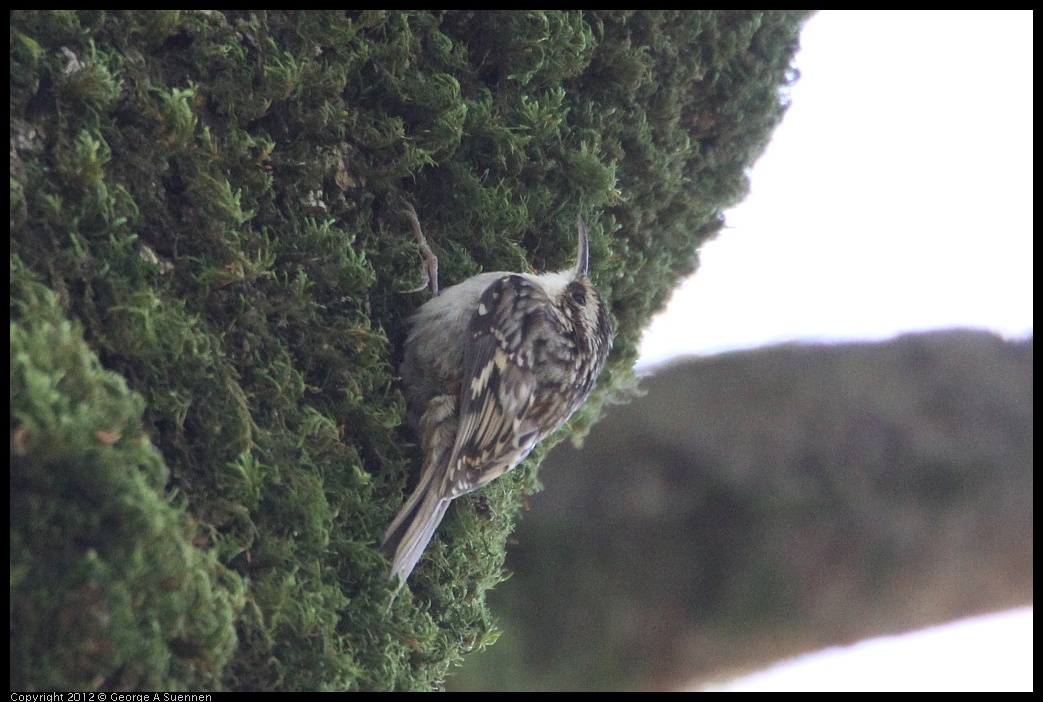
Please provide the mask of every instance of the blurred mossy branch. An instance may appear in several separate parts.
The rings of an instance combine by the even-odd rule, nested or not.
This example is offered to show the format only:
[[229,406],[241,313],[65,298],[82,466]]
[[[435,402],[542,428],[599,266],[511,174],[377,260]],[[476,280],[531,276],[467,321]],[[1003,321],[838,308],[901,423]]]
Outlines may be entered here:
[[496,639],[483,594],[500,579],[504,543],[522,495],[535,487],[537,460],[452,510],[408,588],[393,602],[377,543],[401,500],[415,459],[394,377],[406,319],[423,298],[399,293],[419,283],[419,254],[400,211],[403,198],[415,203],[448,285],[482,269],[544,269],[568,262],[577,212],[591,224],[593,276],[611,301],[617,327],[616,351],[597,394],[569,429],[584,432],[613,388],[629,382],[640,328],[696,264],[696,247],[720,229],[723,210],[746,195],[746,173],[783,115],[803,12],[421,12],[15,11],[11,17],[11,277],[12,364],[11,689],[431,689],[462,656]]
[[787,345],[672,361],[641,382],[645,395],[624,406],[612,407],[584,440],[583,450],[560,444],[541,466],[548,488],[534,496],[506,559],[512,576],[489,596],[504,632],[498,645],[471,659],[450,681],[451,690],[595,690],[691,689],[814,651],[1033,603],[1033,341],[1008,341],[983,331],[947,330],[902,336],[885,342]]

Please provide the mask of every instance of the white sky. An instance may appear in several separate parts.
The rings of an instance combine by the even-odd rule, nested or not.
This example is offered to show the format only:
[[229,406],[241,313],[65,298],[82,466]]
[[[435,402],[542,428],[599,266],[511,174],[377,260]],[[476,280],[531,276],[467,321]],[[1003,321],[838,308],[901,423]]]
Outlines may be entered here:
[[702,249],[700,271],[675,293],[667,312],[655,319],[643,340],[639,368],[682,353],[710,353],[795,339],[840,340],[889,337],[898,332],[956,326],[989,328],[1014,337],[1032,330],[1032,12],[824,11],[807,22],[797,63],[803,75],[792,91],[792,105],[769,148],[752,172],[752,195],[727,215],[728,228]]
[[[752,195],[726,217],[730,228],[702,249],[700,271],[675,293],[667,311],[655,319],[643,339],[639,369],[680,354],[706,354],[791,340],[883,339],[901,332],[957,326],[992,329],[1009,337],[1032,333],[1033,12],[823,11],[807,22],[797,63],[803,76],[793,90],[790,110],[752,174]],[[1011,614],[897,639],[880,640],[799,660],[797,674],[785,666],[721,689],[873,689],[1032,690],[1032,609]]]
[[[703,687],[705,691],[752,692],[763,691],[820,692],[837,690],[866,692],[905,691],[928,692],[1007,692],[1032,691],[1033,685],[1032,608],[1026,608],[1005,613],[932,628],[906,636],[877,638],[846,647],[836,648],[802,657],[730,683]],[[1010,642],[1017,645],[996,645],[995,642]]]

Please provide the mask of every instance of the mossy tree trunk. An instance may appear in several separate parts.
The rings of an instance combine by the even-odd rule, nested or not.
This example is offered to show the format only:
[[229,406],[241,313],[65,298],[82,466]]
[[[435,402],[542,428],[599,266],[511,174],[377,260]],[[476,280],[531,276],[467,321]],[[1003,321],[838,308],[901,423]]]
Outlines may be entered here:
[[12,389],[11,684],[13,689],[430,689],[465,654],[496,638],[483,593],[500,579],[504,543],[540,455],[488,490],[455,506],[406,591],[394,600],[377,543],[399,504],[416,459],[394,375],[406,319],[423,297],[400,293],[419,284],[418,251],[400,209],[413,202],[440,259],[446,285],[484,269],[543,269],[567,262],[577,212],[591,225],[593,278],[610,299],[617,329],[616,350],[598,392],[567,430],[585,431],[611,388],[628,381],[640,328],[696,263],[696,248],[721,227],[723,210],[745,196],[748,169],[783,114],[803,12],[421,12],[15,11],[11,17],[11,259]]

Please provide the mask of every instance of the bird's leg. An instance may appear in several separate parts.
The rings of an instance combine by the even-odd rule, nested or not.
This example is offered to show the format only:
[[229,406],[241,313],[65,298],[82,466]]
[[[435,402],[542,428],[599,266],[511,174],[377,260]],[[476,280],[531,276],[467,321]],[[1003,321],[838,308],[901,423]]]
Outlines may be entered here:
[[439,292],[438,275],[438,259],[429,246],[423,233],[415,210],[411,204],[407,202],[404,212],[409,217],[413,231],[419,243],[421,251],[425,261],[425,266],[424,270],[426,279],[425,283],[415,289],[405,292],[419,292],[426,287],[430,289],[433,296],[437,296]]

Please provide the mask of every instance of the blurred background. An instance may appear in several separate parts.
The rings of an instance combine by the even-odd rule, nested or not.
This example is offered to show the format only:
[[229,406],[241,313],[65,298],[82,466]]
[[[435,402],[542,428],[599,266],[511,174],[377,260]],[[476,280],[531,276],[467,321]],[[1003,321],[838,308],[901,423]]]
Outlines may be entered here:
[[[824,11],[806,24],[790,111],[752,175],[752,195],[727,216],[729,228],[701,251],[702,265],[646,332],[639,369],[647,375],[631,403],[610,408],[579,451],[563,444],[541,471],[546,490],[534,496],[507,560],[513,576],[490,595],[504,632],[497,645],[469,660],[449,684],[454,689],[837,689],[1032,689],[1032,12],[882,12]],[[720,681],[831,646],[833,651],[741,682]],[[892,635],[1012,608],[1015,612],[898,640]]]

